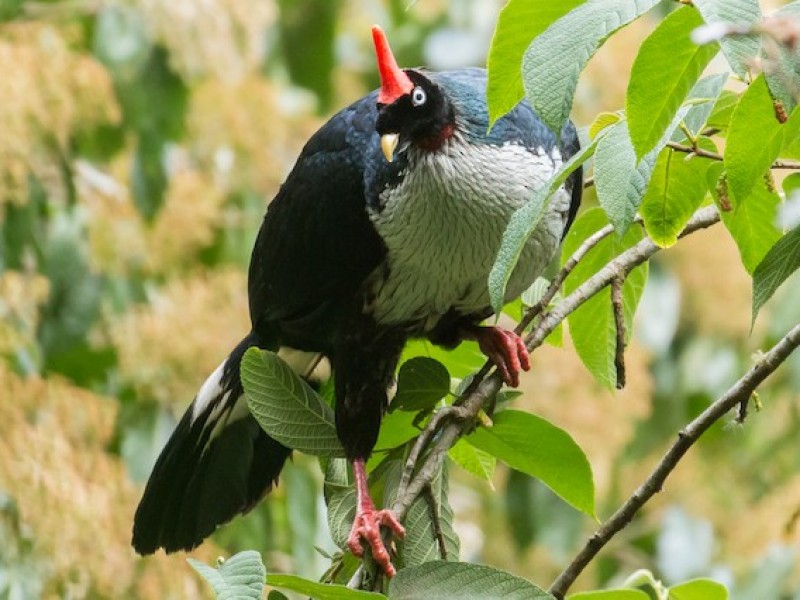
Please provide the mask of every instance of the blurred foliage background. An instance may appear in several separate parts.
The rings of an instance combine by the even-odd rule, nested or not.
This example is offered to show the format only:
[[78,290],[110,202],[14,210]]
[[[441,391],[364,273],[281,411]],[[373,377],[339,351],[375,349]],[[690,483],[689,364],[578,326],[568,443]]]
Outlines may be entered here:
[[[483,64],[501,1],[493,0],[290,0],[56,1],[0,0],[0,504],[0,598],[196,598],[209,593],[181,556],[137,558],[129,546],[132,516],[144,481],[160,448],[201,382],[247,329],[246,267],[263,212],[305,141],[333,110],[361,96],[377,83],[368,31],[373,22],[384,24],[402,66],[424,64],[437,69]],[[614,395],[596,384],[569,347],[540,349],[518,402],[570,431],[592,460],[602,515],[608,515],[637,485],[678,430],[747,369],[753,353],[800,319],[800,282],[791,280],[749,333],[750,285],[730,238],[719,228],[692,236],[657,258],[638,316],[636,337],[628,353],[629,385]],[[665,490],[619,537],[581,580],[584,588],[618,582],[638,567],[650,568],[669,584],[703,574],[730,584],[736,598],[800,598],[800,454],[798,450],[800,355],[760,391],[763,408],[742,426],[718,426],[683,462]],[[546,585],[594,526],[528,477],[499,468],[491,486],[453,468],[451,495],[465,560],[488,562]],[[298,455],[268,502],[224,528],[194,554],[204,561],[250,547],[263,553],[268,569],[318,577],[328,562],[314,547],[330,550],[317,462]],[[621,108],[634,50],[654,25],[656,13],[615,36],[591,62],[578,90],[576,122],[585,127],[599,111]]]

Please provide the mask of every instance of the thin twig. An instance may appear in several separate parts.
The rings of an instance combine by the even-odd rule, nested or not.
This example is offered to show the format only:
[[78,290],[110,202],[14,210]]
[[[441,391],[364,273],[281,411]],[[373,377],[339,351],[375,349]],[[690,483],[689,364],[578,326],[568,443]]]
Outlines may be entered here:
[[425,487],[423,492],[428,506],[434,531],[434,536],[438,543],[440,558],[445,561],[448,555],[443,533],[441,527],[440,515],[441,507],[433,492],[433,486],[430,481]]
[[[717,161],[722,161],[725,159],[721,154],[705,150],[697,146],[686,145],[670,141],[666,145],[676,151],[708,158]],[[800,170],[800,162],[788,160],[775,160],[770,167],[772,169],[779,169]]]
[[759,362],[753,367],[725,393],[679,432],[677,438],[648,477],[620,508],[593,534],[578,554],[557,578],[548,591],[561,600],[574,581],[599,551],[621,530],[630,522],[640,508],[654,495],[661,490],[667,478],[690,447],[715,423],[737,405],[748,399],[759,385],[783,363],[800,344],[800,324],[796,324],[777,344],[759,358]]
[[616,338],[615,355],[616,389],[620,390],[623,389],[626,383],[626,378],[624,356],[626,337],[626,329],[624,316],[623,297],[623,291],[624,277],[617,277],[612,281],[611,290],[611,299],[615,323]]

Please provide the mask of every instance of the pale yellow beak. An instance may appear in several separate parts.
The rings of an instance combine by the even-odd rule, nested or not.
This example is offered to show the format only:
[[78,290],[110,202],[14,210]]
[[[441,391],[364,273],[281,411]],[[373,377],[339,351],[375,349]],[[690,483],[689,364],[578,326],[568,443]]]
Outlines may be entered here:
[[383,134],[380,139],[382,151],[388,162],[392,162],[394,151],[398,143],[399,138],[399,134],[395,133],[390,133],[388,134]]

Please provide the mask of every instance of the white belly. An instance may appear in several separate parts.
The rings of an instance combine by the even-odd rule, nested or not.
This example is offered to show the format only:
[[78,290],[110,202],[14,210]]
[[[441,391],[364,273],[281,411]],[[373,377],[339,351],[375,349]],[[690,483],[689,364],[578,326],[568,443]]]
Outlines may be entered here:
[[[560,156],[540,153],[537,157],[518,145],[498,146],[467,144],[455,139],[440,150],[432,153],[411,150],[410,167],[402,183],[380,195],[382,208],[370,216],[388,248],[388,276],[376,283],[371,310],[377,321],[386,324],[422,323],[426,331],[452,308],[463,314],[483,311],[490,305],[487,280],[508,221],[515,210],[527,201],[561,164]],[[545,214],[525,247],[507,288],[507,300],[516,297],[530,285],[551,260],[560,242],[570,201],[569,195],[563,188],[552,198]]]

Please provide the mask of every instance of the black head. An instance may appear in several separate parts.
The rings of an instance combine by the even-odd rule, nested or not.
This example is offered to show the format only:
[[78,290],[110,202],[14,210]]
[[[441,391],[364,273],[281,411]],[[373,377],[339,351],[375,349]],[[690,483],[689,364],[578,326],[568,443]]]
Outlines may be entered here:
[[376,129],[381,136],[395,134],[399,136],[398,141],[401,147],[406,144],[413,144],[429,150],[437,150],[454,131],[455,118],[453,106],[440,86],[418,71],[406,70],[405,72],[414,85],[410,92],[403,94],[390,104],[378,104],[379,109]]
[[455,112],[447,94],[430,78],[421,72],[413,69],[400,70],[392,54],[382,30],[377,26],[372,29],[382,86],[378,98],[378,114],[376,129],[381,137],[381,146],[388,161],[392,160],[394,150],[399,144],[401,148],[413,144],[428,150],[436,150],[453,134],[455,126]]

